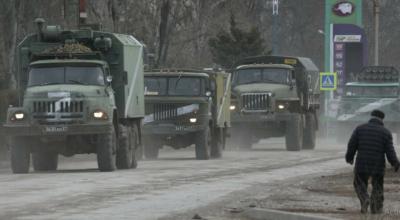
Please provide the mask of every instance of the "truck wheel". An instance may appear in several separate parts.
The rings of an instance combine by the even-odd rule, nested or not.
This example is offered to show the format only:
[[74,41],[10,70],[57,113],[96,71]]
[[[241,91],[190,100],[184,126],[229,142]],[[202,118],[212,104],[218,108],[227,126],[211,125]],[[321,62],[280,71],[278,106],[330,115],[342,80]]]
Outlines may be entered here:
[[116,148],[117,142],[116,134],[114,126],[112,126],[109,132],[105,134],[98,135],[98,142],[96,150],[97,152],[97,157],[98,167],[100,171],[105,172],[114,171],[115,169],[115,153],[114,153]]
[[222,129],[217,128],[213,133],[211,143],[211,152],[210,154],[211,158],[220,158],[222,157],[223,145],[223,134]]
[[196,159],[201,160],[207,160],[210,158],[211,142],[211,135],[210,128],[207,126],[204,130],[196,133],[195,142],[195,147]]
[[58,162],[58,154],[53,152],[37,152],[32,154],[33,166],[34,170],[37,171],[52,171],[57,170]]
[[10,151],[11,161],[11,166],[13,173],[27,173],[29,172],[30,164],[30,150],[26,142],[26,141],[22,139],[24,138],[18,137],[20,139],[14,138],[12,138],[10,143],[11,147]]
[[134,131],[137,131],[136,124],[132,127],[128,127],[121,125],[119,127],[120,136],[119,134],[119,144],[118,146],[116,164],[118,169],[123,169],[136,168],[137,164],[135,154],[135,149],[136,151],[138,141],[137,140],[137,133]]
[[303,139],[302,141],[303,133],[302,135],[303,129],[303,124],[301,115],[300,114],[292,117],[292,120],[287,122],[286,125],[286,133],[285,137],[286,145],[286,149],[289,151],[300,151],[302,148]]
[[159,150],[161,146],[161,144],[156,140],[152,141],[148,141],[144,147],[144,152],[146,159],[157,159],[159,154]]
[[138,165],[138,160],[142,159],[143,157],[143,146],[144,145],[140,144],[139,137],[139,131],[137,126],[136,124],[131,128],[130,132],[134,138],[131,143],[134,150],[134,153],[131,168],[135,169]]
[[316,142],[316,121],[313,113],[307,113],[305,116],[305,124],[303,140],[303,149],[309,149],[311,150],[315,148]]

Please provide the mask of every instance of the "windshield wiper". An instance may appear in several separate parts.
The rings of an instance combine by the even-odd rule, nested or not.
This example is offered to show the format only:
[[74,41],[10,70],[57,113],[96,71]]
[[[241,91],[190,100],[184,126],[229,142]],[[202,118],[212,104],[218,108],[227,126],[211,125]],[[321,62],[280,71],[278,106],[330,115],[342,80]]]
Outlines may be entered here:
[[80,81],[76,80],[73,80],[71,79],[67,81],[77,84],[83,85],[87,85],[87,83],[84,83]]
[[262,83],[262,81],[260,82],[259,80],[255,80],[253,81],[244,82],[242,83],[238,82],[238,85],[250,84],[257,83]]
[[180,74],[176,82],[175,81],[174,90],[176,91],[177,86],[180,80],[181,80],[182,74]]
[[61,84],[57,82],[45,82],[47,83],[38,84],[33,86],[39,86],[52,85]]
[[281,82],[268,79],[265,80],[263,80],[263,82],[274,83],[281,84],[285,84]]

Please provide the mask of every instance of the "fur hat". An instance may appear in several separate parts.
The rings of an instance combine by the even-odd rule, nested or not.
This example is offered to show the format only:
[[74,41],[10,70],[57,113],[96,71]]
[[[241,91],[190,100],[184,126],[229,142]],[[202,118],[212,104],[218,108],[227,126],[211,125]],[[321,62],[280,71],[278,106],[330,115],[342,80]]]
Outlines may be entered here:
[[376,117],[382,119],[384,119],[385,115],[384,112],[383,112],[379,110],[376,109],[371,112],[371,116]]

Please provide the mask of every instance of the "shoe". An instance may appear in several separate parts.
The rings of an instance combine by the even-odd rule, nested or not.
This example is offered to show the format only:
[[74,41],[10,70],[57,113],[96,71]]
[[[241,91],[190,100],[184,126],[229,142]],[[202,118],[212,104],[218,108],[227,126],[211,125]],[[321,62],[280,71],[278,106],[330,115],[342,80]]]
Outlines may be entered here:
[[381,209],[377,209],[379,210],[371,210],[371,213],[374,214],[382,214],[383,212],[383,210]]
[[368,212],[368,208],[370,203],[368,200],[366,201],[362,204],[361,205],[361,213],[363,213],[364,214]]

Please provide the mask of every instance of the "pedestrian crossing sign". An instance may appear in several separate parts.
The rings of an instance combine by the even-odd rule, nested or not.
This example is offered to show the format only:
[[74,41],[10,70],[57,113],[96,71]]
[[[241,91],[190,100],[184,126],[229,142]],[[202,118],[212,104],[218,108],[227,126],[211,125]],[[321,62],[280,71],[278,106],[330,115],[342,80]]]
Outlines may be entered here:
[[335,72],[321,72],[320,75],[320,90],[331,91],[336,90],[337,88],[337,73]]

